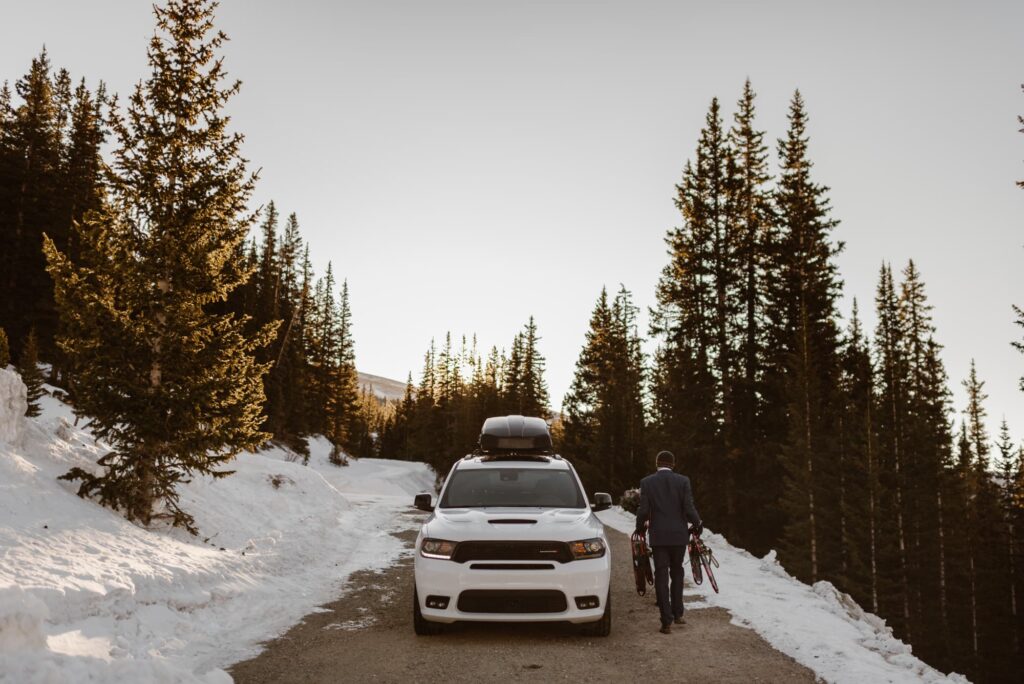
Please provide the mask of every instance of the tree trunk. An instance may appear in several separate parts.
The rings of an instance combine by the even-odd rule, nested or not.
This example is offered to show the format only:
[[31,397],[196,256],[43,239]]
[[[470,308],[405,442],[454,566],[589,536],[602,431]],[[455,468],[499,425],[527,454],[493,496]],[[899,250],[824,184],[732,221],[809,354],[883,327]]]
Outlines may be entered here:
[[811,584],[816,583],[818,576],[818,566],[815,504],[811,417],[810,408],[811,404],[809,384],[810,366],[808,332],[808,318],[805,303],[801,292],[801,315],[802,355],[803,375],[802,382],[804,413],[806,467],[808,482],[809,530],[810,538]]
[[[139,516],[144,525],[149,525],[152,517],[152,510],[156,495],[156,470],[159,460],[155,450],[156,445],[148,445],[148,449],[143,450],[146,460],[142,463],[139,481]],[[149,394],[156,394],[160,389],[162,382],[162,366],[160,360],[162,349],[163,334],[166,324],[166,315],[163,309],[164,303],[162,299],[156,312],[155,317],[159,332],[152,339],[150,343],[152,358],[149,374]],[[161,295],[166,295],[171,290],[169,281],[164,278],[159,278],[156,283]]]
[[901,480],[900,443],[900,438],[898,426],[897,406],[898,400],[895,372],[895,365],[893,362],[890,379],[893,395],[891,402],[892,413],[893,451],[895,478],[896,512],[898,540],[898,545],[901,579],[902,608],[905,632],[901,637],[909,643],[912,639],[910,622],[909,591],[907,571],[907,560],[903,510],[903,484]]
[[877,552],[876,533],[876,484],[877,480],[874,459],[872,434],[873,430],[871,398],[869,397],[867,408],[867,452],[869,487],[869,537],[872,613],[879,614],[878,591]]
[[839,446],[840,450],[839,457],[839,505],[840,527],[841,557],[841,571],[844,582],[848,574],[848,545],[846,523],[845,458],[845,422],[841,413],[839,419]]
[[1009,563],[1010,585],[1010,598],[1013,651],[1015,657],[1019,652],[1019,629],[1017,611],[1016,584],[1015,555],[1016,551],[1015,534],[1015,527],[1011,519],[1009,526]]
[[944,519],[941,487],[941,483],[937,491],[938,532],[939,538],[939,555],[940,613],[941,617],[944,641],[948,631],[947,602],[946,567]]
[[971,609],[972,652],[976,662],[978,655],[978,637],[977,614],[976,579],[974,548],[973,542],[969,542],[969,569]]

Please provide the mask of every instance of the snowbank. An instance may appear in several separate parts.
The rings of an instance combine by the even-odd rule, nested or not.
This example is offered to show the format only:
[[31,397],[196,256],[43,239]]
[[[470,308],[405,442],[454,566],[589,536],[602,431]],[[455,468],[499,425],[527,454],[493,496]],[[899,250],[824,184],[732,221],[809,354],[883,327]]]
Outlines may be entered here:
[[[73,466],[92,468],[105,450],[75,420],[68,407],[47,395],[40,418],[14,420],[0,403],[0,426],[15,426],[18,438],[0,440],[0,682],[132,681],[221,683],[231,680],[222,668],[258,652],[259,643],[279,634],[337,593],[352,570],[389,566],[402,551],[402,544],[393,537],[398,512],[408,507],[415,492],[433,489],[434,475],[424,464],[362,459],[343,469],[328,463],[329,444],[314,439],[309,467],[288,460],[292,455],[279,447],[241,456],[231,466],[237,473],[225,479],[199,478],[181,489],[181,502],[194,515],[201,535],[197,538],[175,529],[147,530],[127,522],[120,515],[75,496],[76,485],[55,479]],[[4,372],[0,370],[0,393],[9,390]]]
[[[967,684],[968,680],[960,674],[944,675],[913,656],[909,645],[895,638],[882,619],[861,609],[849,595],[839,592],[831,583],[822,581],[810,586],[791,577],[776,560],[774,550],[761,560],[731,545],[720,535],[707,532],[702,536],[722,565],[714,571],[721,593],[715,595],[708,582],[688,590],[703,596],[707,605],[724,607],[733,615],[732,622],[752,629],[778,650],[790,656],[828,682],[859,684],[866,682],[914,683],[927,682],[947,682]],[[619,507],[597,514],[607,526],[628,534],[635,530],[635,516]]]
[[0,442],[15,442],[19,438],[27,405],[27,389],[16,372],[0,367]]

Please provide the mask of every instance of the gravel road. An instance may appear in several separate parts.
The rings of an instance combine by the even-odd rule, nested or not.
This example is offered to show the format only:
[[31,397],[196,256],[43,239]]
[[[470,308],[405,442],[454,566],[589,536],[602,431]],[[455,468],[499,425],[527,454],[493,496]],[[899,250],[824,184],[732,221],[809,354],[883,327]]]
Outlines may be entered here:
[[[614,561],[612,581],[613,623],[611,637],[582,637],[578,628],[565,624],[455,624],[439,636],[417,637],[412,628],[413,567],[411,554],[386,571],[354,573],[342,597],[307,617],[281,637],[268,643],[259,657],[235,665],[229,670],[239,684],[273,682],[555,682],[564,681],[613,682],[659,681],[732,682],[815,682],[813,673],[772,647],[751,630],[730,624],[728,611],[718,608],[702,608],[696,600],[687,601],[686,626],[674,626],[672,635],[661,635],[653,591],[641,599],[634,591],[628,538],[615,530],[607,529]],[[411,509],[406,515],[411,527],[416,527],[422,514]],[[412,547],[414,530],[396,535]]]

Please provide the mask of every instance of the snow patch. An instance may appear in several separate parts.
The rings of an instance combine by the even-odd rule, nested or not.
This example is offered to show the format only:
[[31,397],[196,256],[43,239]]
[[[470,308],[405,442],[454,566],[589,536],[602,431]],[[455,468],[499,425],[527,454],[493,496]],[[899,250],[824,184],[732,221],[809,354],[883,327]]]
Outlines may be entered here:
[[[745,551],[731,546],[722,536],[706,531],[702,537],[712,549],[721,566],[713,570],[722,593],[715,594],[708,581],[691,588],[709,605],[725,608],[733,615],[732,622],[754,630],[776,649],[790,656],[828,682],[858,684],[864,682],[968,684],[968,679],[958,674],[945,675],[913,656],[911,647],[895,637],[881,618],[865,611],[848,595],[837,590],[831,583],[822,581],[810,586],[790,576],[778,561],[773,550],[760,560]],[[618,507],[597,514],[605,525],[629,535],[635,528],[635,516]]]
[[11,370],[0,367],[0,442],[16,442],[20,435],[27,406],[27,390],[19,375]]
[[25,388],[16,374],[0,369],[0,424],[8,431],[0,442],[0,645],[0,682],[199,682],[215,684],[231,681],[223,668],[258,653],[261,643],[281,634],[316,607],[337,597],[353,570],[388,568],[403,554],[403,544],[390,534],[412,523],[402,521],[415,492],[433,489],[434,475],[425,464],[368,459],[354,460],[347,469],[329,464],[330,442],[314,438],[309,466],[298,464],[293,453],[277,447],[242,455],[229,466],[236,474],[224,479],[198,478],[180,489],[182,505],[195,516],[200,537],[165,527],[145,529],[126,521],[121,515],[76,496],[77,484],[56,479],[74,466],[96,471],[96,460],[109,450],[83,426],[76,425],[72,410],[53,396],[41,397],[41,417],[21,419],[17,402]]
[[22,651],[39,651],[46,648],[47,640],[42,628],[44,621],[49,617],[49,612],[44,602],[17,587],[0,590],[0,654],[13,654]]
[[351,620],[339,623],[330,623],[323,628],[326,630],[357,631],[372,625],[375,623],[375,619],[371,617],[366,617],[358,620]]

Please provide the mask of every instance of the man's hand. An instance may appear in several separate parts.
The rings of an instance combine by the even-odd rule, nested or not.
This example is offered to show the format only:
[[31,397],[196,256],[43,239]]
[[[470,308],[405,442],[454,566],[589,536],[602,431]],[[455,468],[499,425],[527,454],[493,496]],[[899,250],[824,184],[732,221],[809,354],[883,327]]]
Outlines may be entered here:
[[699,537],[702,533],[704,528],[702,522],[698,522],[692,526],[691,531],[694,536]]

